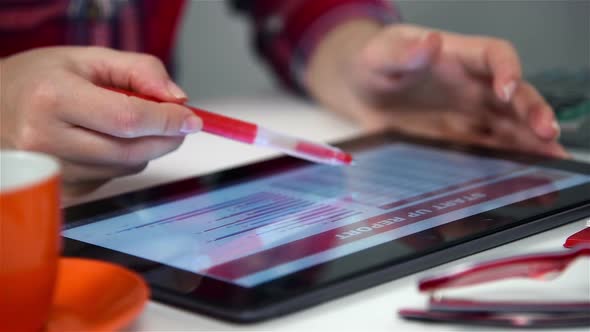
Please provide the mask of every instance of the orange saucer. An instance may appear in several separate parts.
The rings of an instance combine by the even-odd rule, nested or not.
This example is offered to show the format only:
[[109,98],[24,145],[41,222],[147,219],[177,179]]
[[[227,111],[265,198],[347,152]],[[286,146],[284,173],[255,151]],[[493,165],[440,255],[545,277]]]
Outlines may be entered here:
[[51,314],[45,331],[113,331],[127,327],[139,314],[149,298],[149,290],[143,279],[138,275],[125,268],[109,263],[93,260],[73,258],[60,258],[59,269]]

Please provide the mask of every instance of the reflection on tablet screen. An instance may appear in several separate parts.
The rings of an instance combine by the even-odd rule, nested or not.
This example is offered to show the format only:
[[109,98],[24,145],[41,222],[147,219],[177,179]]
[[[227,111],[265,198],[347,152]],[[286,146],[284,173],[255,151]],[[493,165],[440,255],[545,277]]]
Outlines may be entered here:
[[63,233],[65,237],[126,253],[247,287],[252,287],[288,274],[443,224],[451,234],[453,221],[534,197],[540,197],[562,189],[589,182],[590,177],[580,174],[402,143],[395,143],[357,153],[354,167],[338,167],[314,165],[174,201],[91,223],[75,223],[67,225]]

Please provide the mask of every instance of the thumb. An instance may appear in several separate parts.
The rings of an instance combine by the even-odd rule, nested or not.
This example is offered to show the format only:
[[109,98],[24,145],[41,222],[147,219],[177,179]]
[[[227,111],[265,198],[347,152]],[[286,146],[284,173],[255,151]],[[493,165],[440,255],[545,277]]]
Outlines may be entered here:
[[442,39],[439,33],[435,32],[426,32],[418,34],[405,35],[400,31],[393,30],[383,34],[370,42],[364,52],[364,67],[376,80],[380,80],[387,84],[392,85],[391,88],[411,82],[423,72],[429,68],[438,55],[442,47]]
[[128,52],[123,52],[105,48],[91,47],[86,49],[86,55],[93,64],[99,65],[89,66],[86,71],[93,83],[100,85],[120,88],[154,97],[162,101],[171,102],[181,102],[186,101],[187,97],[186,93],[171,80],[163,63],[157,58],[150,55]]

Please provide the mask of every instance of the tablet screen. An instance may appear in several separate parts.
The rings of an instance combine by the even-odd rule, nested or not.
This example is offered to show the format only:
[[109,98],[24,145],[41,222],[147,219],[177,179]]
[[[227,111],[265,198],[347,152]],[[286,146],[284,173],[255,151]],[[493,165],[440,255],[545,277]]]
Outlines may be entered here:
[[325,262],[391,241],[402,239],[421,231],[450,224],[454,221],[531,198],[538,197],[570,187],[590,182],[589,176],[571,172],[405,143],[390,143],[356,153],[354,167],[311,165],[204,193],[183,197],[172,202],[144,207],[138,210],[91,222],[82,220],[65,225],[63,236],[211,277],[244,287],[252,287]]

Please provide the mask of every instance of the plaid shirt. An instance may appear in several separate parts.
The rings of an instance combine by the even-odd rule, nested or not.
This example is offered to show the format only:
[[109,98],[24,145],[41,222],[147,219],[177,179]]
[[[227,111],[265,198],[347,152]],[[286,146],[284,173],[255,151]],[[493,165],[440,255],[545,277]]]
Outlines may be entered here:
[[[156,56],[170,65],[176,32],[186,1],[182,0],[0,0],[0,57],[39,47],[59,45],[92,45],[110,47],[122,50],[148,53]],[[234,9],[249,18],[253,27],[253,45],[284,85],[293,89],[300,89],[300,75],[318,42],[330,29],[346,20],[357,18],[370,18],[385,24],[399,20],[399,12],[386,0],[233,0],[229,3]]]

